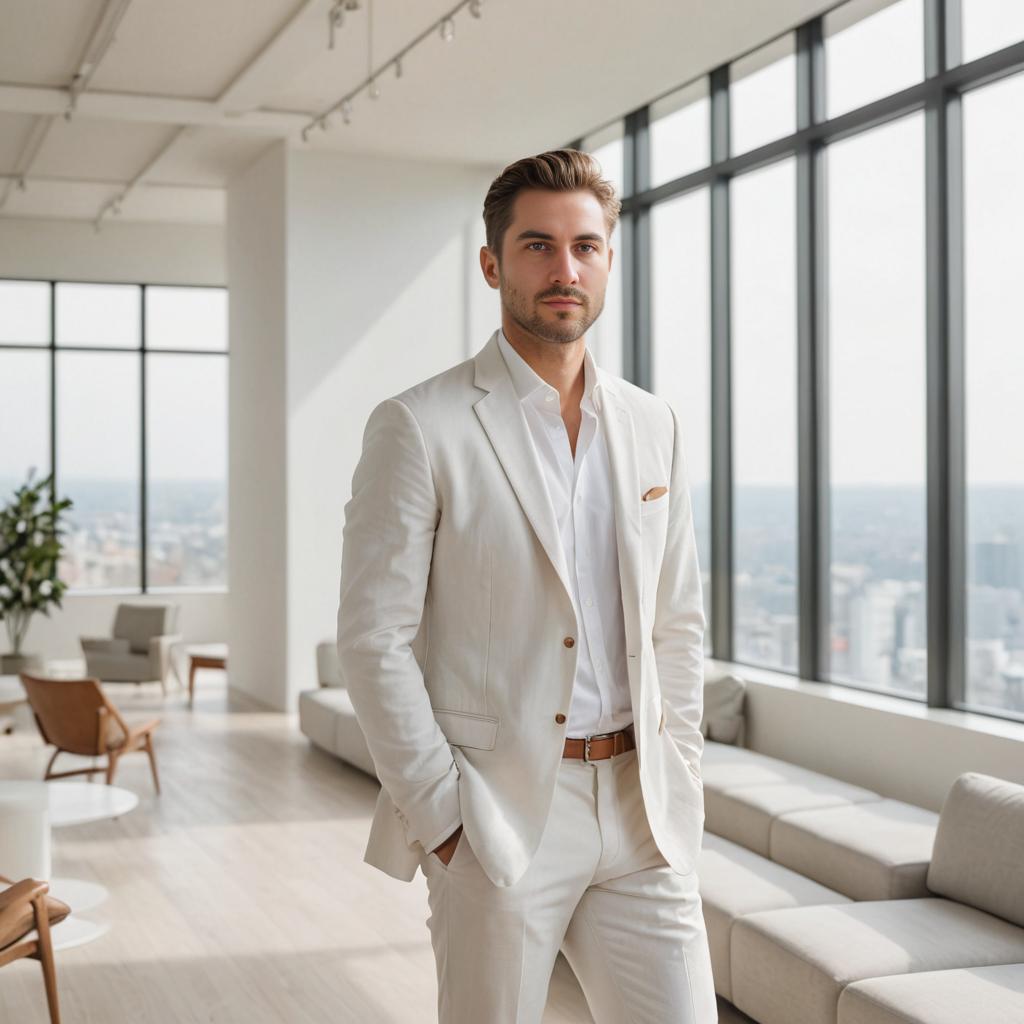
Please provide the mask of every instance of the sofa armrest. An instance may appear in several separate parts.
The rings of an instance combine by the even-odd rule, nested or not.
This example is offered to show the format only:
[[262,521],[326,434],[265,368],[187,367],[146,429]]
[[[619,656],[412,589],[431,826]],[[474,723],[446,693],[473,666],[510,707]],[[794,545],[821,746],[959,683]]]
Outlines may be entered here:
[[126,655],[130,653],[130,643],[127,639],[106,637],[107,638],[80,637],[80,643],[84,654],[109,654]]
[[183,642],[184,637],[180,634],[166,634],[149,638],[149,657],[155,679],[166,681],[171,665],[172,654],[175,646]]

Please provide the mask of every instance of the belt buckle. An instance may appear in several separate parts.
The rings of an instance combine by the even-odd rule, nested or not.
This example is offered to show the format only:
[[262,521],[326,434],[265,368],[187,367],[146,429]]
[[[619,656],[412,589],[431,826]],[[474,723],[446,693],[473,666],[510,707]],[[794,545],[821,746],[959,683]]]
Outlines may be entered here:
[[586,764],[590,762],[590,741],[591,737],[588,735],[584,737],[584,749],[583,760]]

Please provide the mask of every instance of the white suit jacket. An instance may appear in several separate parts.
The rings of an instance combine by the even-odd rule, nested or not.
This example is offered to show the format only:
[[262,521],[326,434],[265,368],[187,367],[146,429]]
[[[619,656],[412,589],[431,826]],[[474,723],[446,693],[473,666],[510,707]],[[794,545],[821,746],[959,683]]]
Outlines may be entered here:
[[[345,514],[337,642],[342,674],[382,785],[363,859],[396,878],[411,881],[423,855],[461,813],[465,836],[488,877],[498,886],[513,885],[525,871],[540,841],[551,804],[564,742],[573,681],[578,627],[560,554],[558,529],[516,392],[497,344],[497,331],[476,356],[377,405],[368,420]],[[680,423],[666,401],[598,368],[603,394],[600,412],[611,464],[628,670],[643,799],[655,842],[673,869],[683,875],[694,869],[705,818],[700,770],[704,610]],[[640,495],[661,484],[669,493],[644,503]]]

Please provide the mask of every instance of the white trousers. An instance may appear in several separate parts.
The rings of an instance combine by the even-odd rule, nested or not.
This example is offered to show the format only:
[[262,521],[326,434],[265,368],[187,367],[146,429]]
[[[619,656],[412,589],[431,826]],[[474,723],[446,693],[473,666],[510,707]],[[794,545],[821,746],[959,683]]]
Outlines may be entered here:
[[643,804],[635,749],[591,763],[570,759],[561,761],[554,801],[538,850],[524,875],[512,887],[497,887],[485,876],[463,832],[447,867],[435,853],[424,853],[420,861],[428,883],[429,926],[437,967],[439,1024],[541,1024],[556,956],[561,948],[578,978],[596,1024],[714,1024],[718,1021],[710,958],[696,871],[680,876],[667,863],[654,843]]

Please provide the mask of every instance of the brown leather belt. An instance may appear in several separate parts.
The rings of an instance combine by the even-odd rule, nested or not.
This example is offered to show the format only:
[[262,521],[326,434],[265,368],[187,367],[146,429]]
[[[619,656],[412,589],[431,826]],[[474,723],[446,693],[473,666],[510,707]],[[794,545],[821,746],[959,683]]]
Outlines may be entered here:
[[632,723],[622,730],[613,733],[599,734],[581,738],[566,738],[562,757],[580,759],[586,762],[608,758],[635,748],[634,727]]

